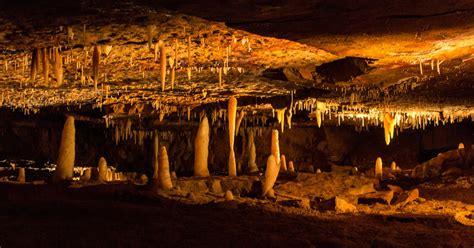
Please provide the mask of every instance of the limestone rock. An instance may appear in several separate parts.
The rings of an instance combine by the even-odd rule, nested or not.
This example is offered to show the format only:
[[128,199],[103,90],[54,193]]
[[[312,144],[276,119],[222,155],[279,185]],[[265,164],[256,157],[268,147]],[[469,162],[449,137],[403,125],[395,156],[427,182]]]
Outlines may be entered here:
[[363,204],[372,205],[377,203],[390,205],[391,202],[394,196],[394,191],[390,190],[386,191],[382,191],[371,193],[366,194],[359,196],[358,200],[358,204]]
[[209,181],[209,191],[213,193],[220,194],[223,192],[222,188],[221,181],[217,179],[214,179]]
[[406,191],[400,194],[394,204],[394,205],[398,205],[400,204],[404,205],[409,203],[419,198],[419,190],[417,189],[412,189],[414,190]]
[[351,213],[357,211],[357,207],[352,204],[343,199],[343,198],[337,196],[326,200],[325,200],[317,204],[317,209],[322,212],[331,211],[335,211],[339,213]]
[[357,188],[352,188],[348,190],[348,193],[355,196],[362,195],[370,193],[376,192],[375,188],[373,183],[369,183],[361,186]]

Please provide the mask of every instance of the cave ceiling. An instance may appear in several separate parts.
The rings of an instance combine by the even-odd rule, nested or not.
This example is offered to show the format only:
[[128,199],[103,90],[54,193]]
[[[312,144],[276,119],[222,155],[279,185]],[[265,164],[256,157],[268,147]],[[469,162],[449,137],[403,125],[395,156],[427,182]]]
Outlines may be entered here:
[[[286,108],[288,112],[302,111],[306,117],[317,119],[321,111],[329,123],[352,120],[361,123],[379,125],[384,113],[399,115],[397,122],[420,125],[430,122],[451,122],[474,117],[474,3],[470,1],[362,1],[355,5],[348,1],[255,1],[243,0],[234,2],[190,1],[79,1],[74,3],[34,2],[4,3],[0,11],[0,104],[2,108],[29,114],[56,109],[80,116],[85,119],[107,122],[108,118],[123,118],[147,116],[158,116],[163,123],[175,116],[195,115],[205,108],[218,116],[231,95],[238,96],[240,109],[256,115],[265,113],[275,116],[275,110]],[[166,64],[165,85],[162,84],[162,61]],[[161,51],[165,50],[166,57],[162,60]]]

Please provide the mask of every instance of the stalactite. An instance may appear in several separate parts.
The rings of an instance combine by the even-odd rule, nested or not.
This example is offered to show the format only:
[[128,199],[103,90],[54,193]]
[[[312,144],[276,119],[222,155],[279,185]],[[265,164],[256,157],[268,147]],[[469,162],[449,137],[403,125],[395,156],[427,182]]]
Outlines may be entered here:
[[32,80],[34,85],[37,73],[38,73],[38,69],[39,65],[38,66],[39,60],[39,54],[38,49],[34,49],[32,53],[32,57],[30,69],[30,80]]
[[291,108],[290,107],[289,111],[287,111],[286,120],[287,120],[288,128],[289,129],[293,128],[292,127],[292,118],[293,114]]
[[315,113],[316,117],[317,125],[320,129],[322,121],[321,114],[321,110],[317,109],[316,108]]
[[42,55],[42,61],[43,71],[43,75],[44,85],[47,86],[49,82],[49,68],[48,53],[48,49],[47,48],[43,48],[41,55]]
[[166,72],[167,65],[166,58],[166,48],[164,44],[163,43],[160,47],[160,59],[161,83],[161,90],[163,91],[165,90]]
[[390,140],[393,138],[394,134],[395,121],[395,117],[391,117],[393,116],[388,113],[386,113],[385,112],[383,121],[385,140],[387,145],[391,144],[390,143]]
[[98,46],[94,46],[92,61],[92,65],[93,65],[92,71],[94,83],[94,90],[96,91],[98,90],[97,85],[98,85],[99,73],[100,54]]
[[54,55],[54,70],[56,78],[57,84],[57,86],[61,86],[63,82],[63,66],[62,57],[58,49],[59,48],[55,48],[53,53]]
[[278,123],[281,125],[281,131],[283,134],[284,130],[284,120],[286,108],[282,108],[284,109],[276,109],[275,112],[276,110],[276,115]]
[[208,164],[209,144],[210,133],[209,132],[209,125],[207,117],[205,114],[199,126],[196,136],[195,141],[194,164],[194,176],[205,177],[209,176]]
[[264,182],[262,189],[262,196],[266,196],[268,193],[273,187],[274,183],[275,183],[278,176],[280,167],[277,164],[274,156],[270,154],[267,160]]
[[74,117],[70,116],[66,120],[62,133],[61,140],[57,162],[57,167],[53,179],[54,182],[58,182],[68,180],[72,180],[73,174],[74,165],[75,157],[75,134]]
[[228,104],[228,117],[229,139],[229,146],[230,144],[229,159],[228,165],[229,171],[229,176],[237,176],[236,164],[235,157],[234,147],[235,129],[236,119],[237,103],[237,99],[233,96],[229,99]]
[[172,188],[173,187],[171,179],[171,177],[169,169],[169,162],[166,148],[165,146],[161,146],[159,152],[159,170],[158,174],[159,178],[159,183],[160,187],[167,190]]
[[243,109],[242,109],[239,114],[239,116],[236,123],[236,130],[235,135],[237,136],[239,132],[240,127],[243,119],[246,113]]

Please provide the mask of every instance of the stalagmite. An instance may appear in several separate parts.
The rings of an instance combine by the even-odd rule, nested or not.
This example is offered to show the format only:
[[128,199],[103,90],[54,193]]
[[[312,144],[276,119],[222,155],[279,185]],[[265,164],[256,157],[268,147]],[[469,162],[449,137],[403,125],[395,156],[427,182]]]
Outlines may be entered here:
[[152,162],[153,168],[153,174],[152,179],[158,179],[159,171],[159,138],[157,133],[155,133],[153,141],[153,158]]
[[171,177],[169,169],[169,162],[166,148],[165,146],[161,146],[159,152],[159,173],[158,171],[159,183],[160,187],[164,189],[170,189],[173,187],[171,179]]
[[163,92],[165,90],[166,72],[167,65],[166,56],[166,48],[164,44],[161,44],[160,49],[160,65],[161,71],[161,88]]
[[265,196],[273,187],[274,183],[275,183],[279,173],[279,169],[280,169],[276,162],[274,155],[270,155],[267,160],[266,167],[264,182],[262,189],[262,196]]
[[101,157],[99,160],[98,164],[98,168],[99,180],[105,182],[107,182],[107,174],[108,172],[107,163],[104,157]]
[[229,142],[230,148],[228,166],[229,172],[229,176],[237,176],[237,171],[235,157],[234,147],[235,129],[236,120],[237,104],[237,99],[233,96],[229,99],[228,104],[228,116],[229,138]]
[[231,201],[235,199],[234,198],[233,193],[229,190],[227,190],[225,194],[225,198],[227,201]]
[[394,134],[395,121],[395,117],[391,117],[393,116],[388,113],[385,113],[383,122],[385,139],[387,145],[391,144],[390,143],[391,138],[393,138]]
[[94,46],[92,61],[93,71],[92,69],[93,74],[94,86],[94,90],[96,91],[98,90],[97,86],[98,84],[99,72],[100,54],[99,50],[97,46]]
[[86,182],[90,180],[91,178],[91,169],[89,168],[87,168],[84,172],[82,176],[80,178],[81,181]]
[[288,166],[288,171],[290,172],[294,172],[295,170],[294,166],[293,161],[289,161]]
[[20,183],[24,183],[26,182],[25,175],[25,168],[21,167],[22,168],[19,168],[17,181]]
[[281,155],[280,164],[280,169],[282,172],[286,172],[287,170],[286,159],[285,155]]
[[[34,49],[33,54],[32,52],[32,57],[30,69],[30,80],[35,80],[36,76],[38,72],[39,54],[38,49]],[[34,82],[33,83],[34,85]]]
[[396,171],[397,170],[397,166],[395,161],[392,162],[390,167],[392,171]]
[[249,144],[248,150],[249,148],[248,165],[248,172],[253,173],[253,172],[257,172],[259,170],[256,163],[256,149],[254,139],[254,132],[252,129],[249,133],[249,142],[248,140]]
[[196,135],[195,142],[194,165],[194,176],[205,177],[209,176],[208,164],[209,142],[210,135],[209,128],[209,123],[207,117],[208,116],[204,116],[200,124]]
[[273,129],[272,131],[271,142],[271,154],[273,155],[277,165],[280,167],[280,157],[279,138],[278,131],[277,129]]
[[75,132],[74,117],[70,116],[66,119],[62,133],[61,140],[57,162],[57,167],[53,177],[53,182],[57,182],[69,180],[72,180],[74,167],[75,155]]
[[459,143],[458,148],[459,149],[464,149],[464,144],[463,143]]
[[382,160],[379,156],[376,160],[375,167],[375,177],[382,179],[382,170],[383,172],[382,164]]

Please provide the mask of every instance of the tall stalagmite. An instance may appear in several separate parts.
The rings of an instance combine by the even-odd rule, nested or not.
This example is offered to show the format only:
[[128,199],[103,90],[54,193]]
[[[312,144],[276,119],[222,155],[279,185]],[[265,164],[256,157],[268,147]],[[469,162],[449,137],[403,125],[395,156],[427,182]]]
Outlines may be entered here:
[[256,172],[259,170],[256,163],[256,149],[254,139],[254,133],[255,132],[251,131],[249,133],[249,148],[248,167],[248,172],[253,173],[251,172]]
[[237,103],[237,99],[233,96],[229,99],[228,104],[228,112],[229,142],[230,148],[228,165],[229,171],[229,176],[237,176],[237,172],[235,156],[234,147],[235,129],[236,121]]
[[209,176],[208,163],[208,157],[209,149],[208,151],[209,143],[209,126],[208,117],[204,116],[199,126],[196,136],[195,141],[194,164],[194,176],[204,177]]
[[273,187],[274,183],[275,183],[279,173],[279,169],[280,169],[276,162],[274,155],[270,155],[267,160],[264,183],[262,190],[262,195],[265,196]]
[[279,167],[280,167],[280,155],[279,140],[279,136],[277,128],[272,130],[271,145],[271,154],[273,155],[276,162]]
[[285,155],[281,155],[280,164],[280,170],[284,172],[288,171],[287,170],[286,159]]
[[159,152],[159,173],[158,171],[159,183],[160,187],[164,189],[170,189],[173,187],[170,174],[169,167],[169,162],[166,148],[165,146],[161,146]]
[[62,133],[61,140],[57,162],[57,167],[53,177],[53,182],[57,182],[69,180],[72,180],[74,167],[75,155],[75,132],[74,117],[70,116],[66,119]]

